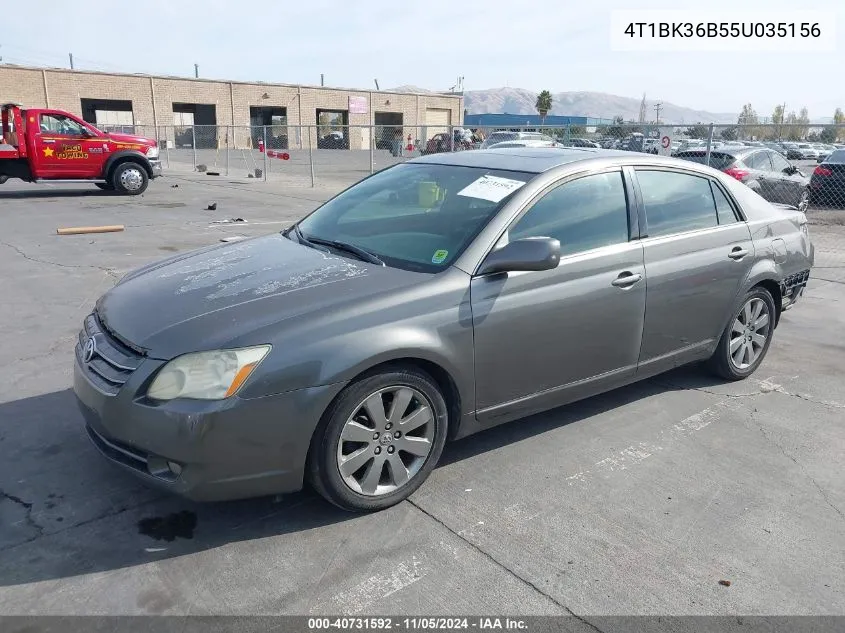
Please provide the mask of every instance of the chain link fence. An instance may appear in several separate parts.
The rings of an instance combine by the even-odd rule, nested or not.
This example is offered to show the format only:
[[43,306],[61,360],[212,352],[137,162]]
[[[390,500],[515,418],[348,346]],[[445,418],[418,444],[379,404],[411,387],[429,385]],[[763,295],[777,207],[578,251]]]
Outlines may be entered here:
[[740,125],[660,123],[656,124],[610,123],[596,126],[527,126],[508,128],[481,128],[391,125],[351,126],[335,124],[304,126],[287,125],[249,126],[117,126],[106,130],[158,139],[164,169],[174,172],[200,172],[228,177],[270,179],[296,186],[337,188],[347,186],[374,172],[421,155],[511,146],[546,146],[589,147],[666,154],[712,166],[740,180],[772,202],[791,205],[845,209],[845,126],[777,123]]

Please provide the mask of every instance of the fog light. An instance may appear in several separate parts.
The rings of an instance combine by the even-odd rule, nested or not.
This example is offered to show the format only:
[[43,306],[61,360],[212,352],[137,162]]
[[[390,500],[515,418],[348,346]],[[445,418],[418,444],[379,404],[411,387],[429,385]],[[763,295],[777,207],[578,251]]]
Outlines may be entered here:
[[177,476],[181,474],[182,470],[182,466],[180,464],[170,461],[167,462],[168,467],[173,474]]

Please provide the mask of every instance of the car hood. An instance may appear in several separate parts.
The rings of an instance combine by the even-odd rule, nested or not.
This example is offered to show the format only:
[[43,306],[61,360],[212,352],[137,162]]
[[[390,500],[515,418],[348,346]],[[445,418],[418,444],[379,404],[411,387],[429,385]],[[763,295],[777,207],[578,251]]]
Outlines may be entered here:
[[428,279],[429,275],[380,266],[329,254],[291,241],[281,233],[207,248],[173,257],[147,266],[127,275],[97,302],[96,311],[104,326],[127,345],[145,350],[152,358],[168,359],[189,351],[272,342],[250,340],[251,333],[286,320],[337,308],[343,304],[375,296]]
[[118,133],[105,133],[108,139],[118,143],[134,144],[148,146],[154,146],[158,143],[153,139],[133,135]]

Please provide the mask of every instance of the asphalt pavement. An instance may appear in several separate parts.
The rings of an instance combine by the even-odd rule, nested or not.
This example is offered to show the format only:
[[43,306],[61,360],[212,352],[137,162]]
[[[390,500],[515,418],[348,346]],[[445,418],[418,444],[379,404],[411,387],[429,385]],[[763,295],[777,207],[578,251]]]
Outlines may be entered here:
[[[8,184],[0,188],[0,367],[0,614],[576,614],[582,618],[619,614],[699,615],[732,614],[800,615],[845,614],[845,481],[842,475],[845,434],[845,213],[810,218],[818,256],[804,300],[784,315],[764,364],[751,379],[726,385],[692,366],[583,402],[503,426],[447,446],[441,464],[412,499],[379,514],[353,515],[333,508],[310,491],[281,497],[202,506],[151,490],[104,460],[90,444],[70,390],[74,340],[94,301],[124,273],[147,262],[231,237],[276,232],[312,209],[336,189],[199,175],[158,179],[139,199],[110,196],[92,187]],[[125,232],[57,237],[59,226],[125,224]]]

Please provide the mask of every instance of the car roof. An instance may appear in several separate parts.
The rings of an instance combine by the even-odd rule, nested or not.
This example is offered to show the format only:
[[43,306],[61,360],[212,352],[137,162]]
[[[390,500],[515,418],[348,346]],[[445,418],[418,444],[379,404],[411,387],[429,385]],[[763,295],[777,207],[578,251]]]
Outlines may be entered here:
[[519,171],[531,173],[541,173],[562,165],[591,159],[633,157],[641,158],[647,155],[641,153],[595,148],[542,148],[520,147],[518,148],[500,148],[428,155],[412,159],[409,163],[429,163]]

